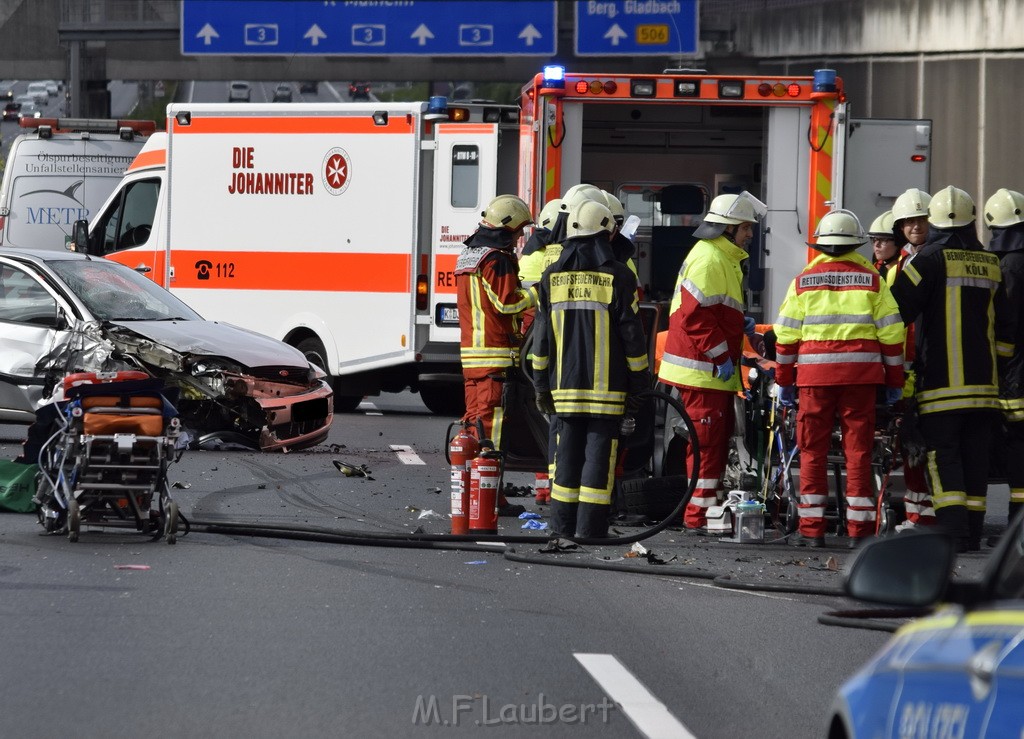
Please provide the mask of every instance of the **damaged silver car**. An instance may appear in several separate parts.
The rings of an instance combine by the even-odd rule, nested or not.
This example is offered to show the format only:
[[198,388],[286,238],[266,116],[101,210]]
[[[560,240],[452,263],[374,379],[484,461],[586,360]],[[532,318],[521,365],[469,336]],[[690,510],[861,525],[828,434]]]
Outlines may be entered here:
[[267,451],[308,448],[326,439],[333,417],[333,394],[324,374],[296,349],[280,341],[224,323],[206,321],[177,298],[133,270],[111,261],[68,252],[0,250],[0,421],[32,423],[37,408],[55,398],[64,375],[78,371],[143,370],[178,391],[177,407],[183,424],[200,445],[225,441]]

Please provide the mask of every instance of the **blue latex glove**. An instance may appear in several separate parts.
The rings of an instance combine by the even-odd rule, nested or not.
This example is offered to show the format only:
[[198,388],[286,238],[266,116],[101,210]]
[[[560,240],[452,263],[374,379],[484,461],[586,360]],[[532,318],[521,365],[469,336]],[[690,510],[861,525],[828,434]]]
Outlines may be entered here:
[[725,362],[719,365],[716,365],[713,372],[716,377],[725,381],[729,380],[733,375],[735,371],[735,367],[731,359],[732,358],[726,358]]
[[901,399],[903,394],[902,388],[896,387],[897,388],[887,387],[886,390],[886,401],[887,405],[893,405]]
[[779,386],[779,401],[781,405],[788,407],[792,407],[796,404],[797,388],[792,384],[791,386]]
[[756,333],[756,323],[755,319],[747,315],[744,319],[744,332],[746,336],[751,337]]

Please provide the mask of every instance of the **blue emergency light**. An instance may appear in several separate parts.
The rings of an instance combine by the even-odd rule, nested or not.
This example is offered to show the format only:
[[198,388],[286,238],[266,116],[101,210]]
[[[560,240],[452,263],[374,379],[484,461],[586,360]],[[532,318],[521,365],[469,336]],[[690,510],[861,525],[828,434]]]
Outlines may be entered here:
[[433,114],[443,114],[447,109],[447,100],[445,96],[431,96],[428,101],[428,113]]
[[560,65],[546,65],[543,69],[543,79],[545,88],[554,89],[564,89],[565,79],[565,67]]
[[812,92],[822,92],[829,93],[836,92],[836,71],[831,69],[820,69],[814,71]]

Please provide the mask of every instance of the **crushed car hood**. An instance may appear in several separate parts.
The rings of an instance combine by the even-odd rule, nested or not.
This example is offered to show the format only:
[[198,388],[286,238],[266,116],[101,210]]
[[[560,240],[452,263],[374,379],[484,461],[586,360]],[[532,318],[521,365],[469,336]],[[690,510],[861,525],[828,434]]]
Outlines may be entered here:
[[309,365],[302,352],[277,340],[230,324],[209,321],[182,320],[178,321],[115,321],[111,323],[182,354],[205,356],[228,357],[245,367],[290,366],[304,368]]

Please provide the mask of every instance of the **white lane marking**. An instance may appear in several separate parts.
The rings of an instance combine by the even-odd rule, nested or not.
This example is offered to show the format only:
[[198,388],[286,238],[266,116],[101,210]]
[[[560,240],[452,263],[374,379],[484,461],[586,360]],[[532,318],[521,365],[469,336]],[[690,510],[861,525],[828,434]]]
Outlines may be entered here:
[[410,446],[406,445],[390,445],[390,448],[396,452],[399,460],[405,464],[412,465],[425,465],[426,463],[414,452]]
[[[731,588],[707,583],[695,582],[689,582],[685,585],[713,589],[723,592],[728,592],[736,594],[741,594],[777,600],[795,602],[800,602],[799,598],[742,589],[740,588]],[[664,580],[667,582],[676,582],[678,581]],[[679,587],[680,591],[684,588]]]
[[611,699],[615,701],[641,734],[649,739],[695,739],[694,735],[612,654],[574,653],[574,656]]
[[359,409],[363,409],[364,415],[371,416],[383,416],[383,413],[370,401],[365,399],[359,404]]

